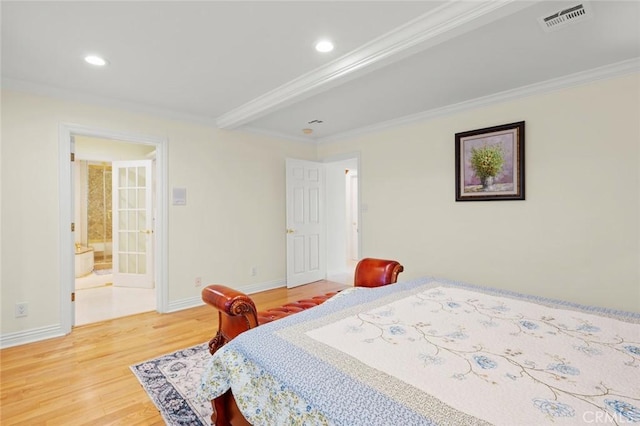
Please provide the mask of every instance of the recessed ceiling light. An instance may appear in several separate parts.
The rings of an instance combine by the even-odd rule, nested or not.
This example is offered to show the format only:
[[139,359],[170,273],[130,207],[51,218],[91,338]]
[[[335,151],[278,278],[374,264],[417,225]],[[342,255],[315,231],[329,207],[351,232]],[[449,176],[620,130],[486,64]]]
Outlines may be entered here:
[[334,47],[333,43],[327,40],[321,40],[315,45],[316,50],[323,53],[332,51]]
[[89,55],[84,58],[85,61],[90,64],[97,66],[105,66],[107,63],[107,61],[101,57],[94,55]]

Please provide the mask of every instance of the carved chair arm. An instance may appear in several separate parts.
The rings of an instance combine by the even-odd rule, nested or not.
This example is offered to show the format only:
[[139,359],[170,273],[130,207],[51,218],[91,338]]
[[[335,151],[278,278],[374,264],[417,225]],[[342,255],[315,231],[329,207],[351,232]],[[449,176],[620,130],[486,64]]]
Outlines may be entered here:
[[241,333],[257,326],[258,325],[256,308],[254,303],[248,295],[223,285],[214,284],[206,287],[202,290],[202,297],[203,301],[217,309],[219,314],[219,328],[217,334],[209,341],[209,350],[211,354],[215,353],[220,347]]

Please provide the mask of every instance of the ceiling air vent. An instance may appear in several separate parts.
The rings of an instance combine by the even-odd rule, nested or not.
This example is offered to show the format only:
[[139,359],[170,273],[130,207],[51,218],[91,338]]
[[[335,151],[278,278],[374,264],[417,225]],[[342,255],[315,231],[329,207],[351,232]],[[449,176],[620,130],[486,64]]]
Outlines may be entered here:
[[588,2],[584,2],[572,7],[558,11],[550,15],[538,18],[539,23],[543,28],[547,32],[556,30],[564,27],[570,24],[582,21],[591,17],[593,14]]

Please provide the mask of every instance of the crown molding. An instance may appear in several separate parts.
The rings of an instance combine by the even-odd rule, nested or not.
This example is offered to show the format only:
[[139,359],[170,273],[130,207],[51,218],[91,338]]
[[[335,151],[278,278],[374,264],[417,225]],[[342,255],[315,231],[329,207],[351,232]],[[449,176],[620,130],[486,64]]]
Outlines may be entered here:
[[316,139],[317,143],[321,144],[342,141],[346,139],[405,125],[410,124],[477,108],[530,96],[552,92],[572,87],[591,83],[599,80],[615,78],[640,71],[640,57],[612,64],[525,86],[470,100],[410,115],[334,135]]
[[219,128],[232,129],[238,127],[278,109],[319,93],[358,75],[392,63],[418,51],[442,42],[450,38],[504,16],[530,6],[528,2],[512,0],[494,1],[450,1],[371,41],[343,56],[270,91],[217,118],[217,124]]
[[114,108],[124,110],[135,113],[146,114],[173,120],[184,121],[204,125],[211,127],[216,127],[215,120],[211,117],[185,113],[174,110],[150,106],[138,103],[123,101],[111,98],[93,95],[71,90],[63,89],[56,87],[22,80],[2,77],[2,89],[18,91],[48,97],[69,101],[86,103],[102,107]]

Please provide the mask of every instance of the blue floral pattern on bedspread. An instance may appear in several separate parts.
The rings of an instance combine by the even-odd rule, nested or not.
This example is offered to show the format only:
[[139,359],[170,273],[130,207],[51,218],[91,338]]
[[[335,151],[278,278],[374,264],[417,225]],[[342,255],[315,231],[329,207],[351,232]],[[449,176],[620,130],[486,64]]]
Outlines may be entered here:
[[[202,381],[202,395],[208,399],[232,388],[243,414],[255,425],[290,424],[312,425],[323,424],[367,425],[376,424],[493,424],[518,425],[607,423],[612,424],[640,423],[640,316],[527,297],[440,280],[426,279],[389,288],[356,292],[348,297],[258,328],[264,330],[251,336],[245,333],[215,354]],[[260,352],[279,355],[263,358]]]
[[233,386],[236,403],[243,414],[253,425],[328,425],[329,423],[318,411],[313,409],[297,395],[279,383],[270,375],[236,351],[227,346],[219,350],[213,358],[207,369],[208,373],[204,381],[208,393],[221,394]]

